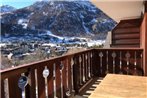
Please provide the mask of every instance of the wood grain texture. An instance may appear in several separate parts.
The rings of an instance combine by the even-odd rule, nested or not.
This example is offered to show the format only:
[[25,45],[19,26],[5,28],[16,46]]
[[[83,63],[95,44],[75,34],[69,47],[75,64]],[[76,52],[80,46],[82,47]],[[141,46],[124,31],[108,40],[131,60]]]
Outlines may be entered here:
[[138,19],[131,19],[121,20],[117,25],[112,31],[112,42],[111,47],[121,47],[119,46],[124,47],[140,47],[140,28],[142,19],[140,18]]
[[107,74],[107,75],[104,79],[100,84],[101,85],[98,85],[94,92],[88,97],[90,98],[147,98],[147,77],[134,76],[126,75],[121,75],[111,74]]

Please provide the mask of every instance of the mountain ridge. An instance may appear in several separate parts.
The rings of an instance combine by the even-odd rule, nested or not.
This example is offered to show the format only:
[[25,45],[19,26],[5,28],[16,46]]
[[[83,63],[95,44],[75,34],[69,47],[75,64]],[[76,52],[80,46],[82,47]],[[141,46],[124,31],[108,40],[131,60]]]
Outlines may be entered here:
[[3,13],[15,11],[17,9],[15,7],[8,5],[4,5],[0,6],[0,13]]

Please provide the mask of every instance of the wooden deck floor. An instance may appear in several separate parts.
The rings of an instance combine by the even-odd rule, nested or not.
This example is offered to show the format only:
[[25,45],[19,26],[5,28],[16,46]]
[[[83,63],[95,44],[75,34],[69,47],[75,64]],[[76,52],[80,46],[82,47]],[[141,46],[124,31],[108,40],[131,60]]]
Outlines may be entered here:
[[77,98],[88,98],[96,88],[101,82],[103,79],[102,77],[96,77],[94,78],[93,78],[91,82],[85,87],[86,88],[82,90],[79,94],[79,96],[82,96],[80,97],[74,97]]
[[124,75],[108,74],[100,84],[99,86],[98,84],[96,88],[88,98],[147,98],[147,77],[136,76]]

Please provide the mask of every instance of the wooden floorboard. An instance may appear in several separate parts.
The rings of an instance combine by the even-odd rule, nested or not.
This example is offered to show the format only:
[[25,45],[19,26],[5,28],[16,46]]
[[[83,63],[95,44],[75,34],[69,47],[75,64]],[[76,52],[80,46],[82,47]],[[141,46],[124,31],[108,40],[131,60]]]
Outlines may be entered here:
[[147,98],[147,77],[135,76],[124,75],[108,74],[100,84],[99,86],[98,84],[96,88],[88,98]]

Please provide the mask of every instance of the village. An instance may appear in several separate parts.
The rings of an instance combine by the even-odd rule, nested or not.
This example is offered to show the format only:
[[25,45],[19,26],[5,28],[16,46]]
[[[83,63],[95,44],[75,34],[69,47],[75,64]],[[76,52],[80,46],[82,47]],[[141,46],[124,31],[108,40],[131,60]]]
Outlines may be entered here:
[[[17,66],[19,65],[31,63],[37,61],[53,58],[59,56],[61,56],[67,54],[84,50],[94,47],[97,45],[89,45],[86,43],[67,43],[69,44],[61,43],[57,43],[59,44],[53,43],[41,42],[37,41],[27,42],[23,41],[21,42],[16,42],[2,43],[0,44],[1,50],[1,61],[2,59],[1,66],[2,64],[1,69],[3,69]],[[96,47],[101,47],[103,45],[99,45]]]

